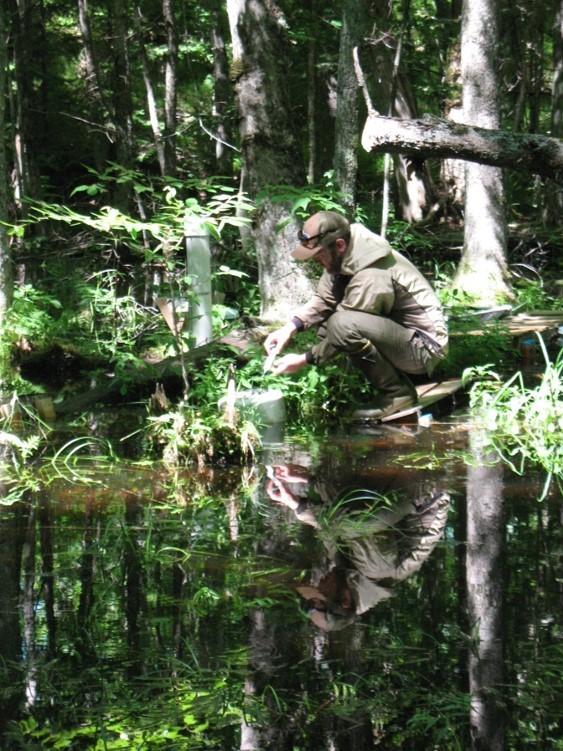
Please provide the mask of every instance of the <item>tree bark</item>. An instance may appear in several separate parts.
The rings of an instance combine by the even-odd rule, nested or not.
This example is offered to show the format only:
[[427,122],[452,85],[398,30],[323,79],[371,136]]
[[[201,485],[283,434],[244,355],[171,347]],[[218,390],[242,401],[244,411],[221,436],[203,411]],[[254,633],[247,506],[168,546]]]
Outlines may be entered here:
[[[388,32],[379,33],[376,39],[370,40],[370,49],[369,78],[376,78],[376,85],[371,86],[372,91],[371,95],[377,109],[387,115],[407,120],[417,117],[417,106],[408,77],[403,70],[401,59],[402,38],[409,33],[409,1],[403,2],[403,26],[400,37],[396,38]],[[429,203],[429,197],[433,191],[428,169],[420,163],[421,169],[412,169],[412,165],[403,154],[393,153],[393,172],[396,185],[395,213],[406,221],[411,222],[420,221],[423,217],[423,212]],[[391,28],[390,10],[388,4],[380,1],[375,4],[374,12],[378,26],[385,28]],[[386,224],[385,218],[382,222],[382,235]]]
[[[0,142],[0,323],[11,304],[13,297],[13,284],[10,247],[6,226],[8,219],[8,174],[5,139],[1,137]],[[7,129],[6,116],[6,98],[3,94],[6,90],[6,72],[8,65],[8,58],[6,44],[5,17],[3,7],[0,12],[0,133],[5,134]]]
[[[453,283],[479,305],[488,305],[513,299],[507,267],[506,222],[504,204],[505,197],[502,171],[498,167],[468,162],[465,169],[466,187],[464,222],[464,243],[462,255]],[[498,128],[500,121],[498,66],[497,54],[499,35],[499,16],[496,0],[464,0],[462,13],[461,66],[463,93],[463,114],[465,122],[485,128]]]
[[100,172],[104,169],[107,157],[108,134],[111,139],[111,133],[107,132],[109,126],[111,132],[116,129],[111,122],[111,111],[104,93],[94,50],[88,6],[88,0],[78,0],[77,12],[78,24],[82,41],[83,74],[86,92],[86,96],[90,109],[90,117],[93,121],[96,132],[93,136],[94,157],[96,167]]
[[229,124],[228,109],[232,101],[232,94],[229,81],[228,60],[225,41],[225,24],[223,20],[223,14],[222,10],[212,11],[213,23],[211,31],[211,44],[213,56],[213,101],[212,110],[214,129],[217,136],[215,147],[216,168],[219,175],[230,176],[233,171],[232,149],[229,145],[231,141],[231,133]]
[[[563,0],[560,3],[554,26],[553,37],[553,49],[554,67],[552,93],[552,104],[551,133],[555,138],[563,139]],[[546,205],[545,218],[548,223],[561,226],[563,222],[563,186],[560,181],[554,190],[548,190],[546,196]]]
[[[449,121],[456,123],[464,123],[462,102],[461,67],[461,53],[459,33],[459,27],[461,16],[461,0],[450,3],[438,2],[437,7],[438,14],[442,22],[442,31],[439,43],[445,53],[444,82],[449,96],[442,101],[442,112]],[[441,185],[440,190],[440,199],[438,209],[443,215],[446,222],[450,219],[457,223],[462,218],[465,199],[465,164],[462,160],[445,158],[441,163],[440,168]]]
[[13,67],[14,84],[10,94],[13,110],[12,115],[14,139],[15,169],[15,199],[22,217],[27,215],[27,200],[40,196],[40,187],[39,169],[37,165],[37,135],[45,129],[36,122],[36,113],[40,109],[36,101],[34,77],[35,73],[33,45],[33,9],[30,0],[10,0],[8,8],[11,18],[11,25],[10,29],[14,54]]
[[559,181],[563,175],[563,141],[557,138],[535,134],[518,134],[505,131],[454,123],[428,115],[412,120],[384,117],[373,112],[368,115],[362,137],[362,145],[366,151],[376,153],[387,152],[405,154],[415,158],[411,161],[432,158],[452,158],[541,175]]
[[[113,0],[112,5],[113,61],[114,65],[112,82],[113,102],[116,129],[115,140],[115,160],[122,169],[127,170],[131,168],[133,148],[132,135],[132,114],[133,110],[130,83],[130,67],[127,41],[128,37],[128,17],[129,11],[126,0]],[[130,207],[130,188],[126,183],[117,181],[115,188],[115,206],[126,213]]]
[[135,25],[138,38],[139,50],[146,93],[148,114],[152,132],[158,161],[162,177],[167,175],[167,162],[164,141],[161,130],[158,114],[158,109],[151,74],[148,57],[143,37],[142,16],[142,11],[140,5],[137,5],[135,12]]
[[343,4],[338,69],[334,166],[337,186],[344,195],[343,202],[352,216],[355,206],[356,180],[358,168],[359,124],[359,91],[355,73],[353,51],[361,42],[364,36],[369,18],[368,8],[363,0],[346,0]]
[[291,216],[290,202],[272,202],[265,189],[271,185],[304,185],[305,176],[290,117],[291,109],[284,66],[286,41],[283,34],[285,21],[275,4],[261,0],[228,0],[227,5],[231,32],[233,60],[231,72],[237,104],[245,180],[244,189],[254,199],[264,189],[265,195],[253,217],[252,238],[257,256],[262,309],[261,314],[264,319],[277,320],[285,318],[296,305],[309,297],[312,291],[312,285],[304,270],[292,261],[290,251],[296,244],[297,227]]
[[165,175],[170,176],[176,175],[176,132],[177,110],[177,84],[178,46],[174,8],[174,0],[163,0],[163,15],[166,27],[167,47],[167,52],[165,68],[165,89],[164,102],[165,124],[164,152],[165,156]]

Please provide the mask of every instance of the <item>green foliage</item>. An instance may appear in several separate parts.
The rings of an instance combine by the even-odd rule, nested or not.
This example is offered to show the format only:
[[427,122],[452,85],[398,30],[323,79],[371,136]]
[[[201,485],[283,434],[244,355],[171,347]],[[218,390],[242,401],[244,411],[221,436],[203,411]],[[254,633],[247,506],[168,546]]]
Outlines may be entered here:
[[506,383],[494,371],[483,368],[467,370],[463,377],[468,380],[477,380],[471,390],[471,406],[484,433],[484,446],[496,451],[515,472],[523,473],[527,463],[542,467],[548,473],[548,478],[555,477],[559,483],[563,482],[563,445],[560,438],[563,428],[563,354],[560,353],[555,363],[550,362],[542,338],[538,337],[545,356],[546,366],[539,385],[532,388],[525,385],[522,373],[517,371]]
[[[335,186],[333,170],[325,173],[322,182],[303,186],[285,185],[267,185],[257,194],[256,203],[259,205],[267,200],[273,203],[289,204],[291,215],[303,220],[319,210],[330,210],[342,212],[349,196],[338,190]],[[354,220],[360,221],[366,218],[359,208]],[[288,218],[287,223],[292,220]]]
[[146,437],[149,445],[156,449],[166,463],[173,465],[192,464],[200,466],[225,464],[246,465],[253,461],[255,450],[260,442],[258,431],[252,422],[245,421],[230,423],[216,411],[202,412],[181,402],[177,407],[159,416],[149,416]]
[[[97,176],[99,182],[81,186],[74,190],[95,194],[102,193],[107,183],[120,182],[130,183],[136,194],[142,194],[148,205],[152,207],[151,217],[144,220],[130,216],[113,207],[103,206],[99,211],[86,214],[78,212],[68,206],[37,202],[33,204],[31,223],[50,221],[62,222],[75,227],[83,226],[94,230],[105,238],[120,244],[144,258],[145,262],[170,261],[170,253],[183,247],[184,240],[196,222],[197,227],[209,232],[212,237],[219,241],[225,228],[247,226],[250,220],[247,215],[253,212],[253,204],[233,186],[226,185],[217,178],[211,178],[205,181],[193,179],[182,182],[165,181],[157,189],[145,182],[142,173],[123,170],[116,165],[112,165],[111,173]],[[205,201],[199,200],[199,195],[205,195]]]
[[20,393],[28,393],[33,390],[29,384],[23,384],[18,375],[15,365],[16,350],[21,347],[26,348],[33,342],[33,346],[41,348],[46,347],[54,341],[60,332],[68,326],[68,317],[58,299],[45,292],[35,289],[30,285],[15,288],[13,304],[0,321],[0,381],[3,391],[15,388],[20,389]]
[[517,354],[512,338],[502,321],[496,321],[483,325],[474,321],[459,319],[449,319],[449,348],[448,355],[438,366],[435,372],[437,377],[460,377],[461,373],[468,368],[486,365],[492,362],[501,370],[507,370],[515,365]]
[[79,436],[59,445],[59,439],[53,426],[43,420],[38,410],[29,402],[14,395],[9,405],[5,405],[0,422],[0,447],[4,460],[0,466],[0,481],[4,488],[4,493],[0,499],[0,505],[7,506],[26,499],[30,492],[36,492],[63,478],[68,483],[92,486],[104,484],[102,478],[109,466],[117,462],[111,443],[108,439],[91,436]]
[[[219,248],[227,241],[230,232],[249,222],[238,213],[251,214],[253,206],[237,189],[218,180],[177,182],[165,181],[156,187],[144,182],[141,173],[121,170],[114,164],[103,174],[92,173],[96,180],[75,190],[96,197],[104,197],[111,183],[127,182],[152,210],[151,217],[144,222],[108,207],[85,214],[65,206],[37,202],[32,210],[33,218],[15,228],[21,234],[35,223],[48,221],[68,225],[74,230],[85,227],[92,231],[88,255],[82,252],[77,264],[66,248],[63,257],[44,262],[43,280],[17,289],[14,305],[2,323],[0,342],[5,386],[20,385],[13,367],[15,351],[27,343],[36,352],[43,351],[56,341],[112,363],[116,373],[126,381],[130,365],[142,366],[140,358],[144,351],[158,347],[162,354],[179,353],[192,345],[186,335],[173,336],[156,310],[139,301],[155,295],[172,299],[193,299],[192,280],[186,270],[185,237],[195,223],[209,233]],[[248,275],[243,268],[232,268],[232,264],[249,265],[245,258],[227,252],[229,263],[219,263],[212,272],[224,290],[232,289],[238,304],[259,305],[256,285],[245,281]],[[133,268],[143,262],[154,277],[154,288],[147,289],[147,277]],[[215,329],[222,329],[231,310],[224,307],[224,315],[217,309]]]
[[555,296],[549,292],[545,282],[540,279],[530,280],[523,280],[521,279],[515,282],[514,287],[516,298],[514,305],[515,309],[522,309],[529,312],[551,310],[555,311],[559,310],[563,310],[563,297],[559,296]]

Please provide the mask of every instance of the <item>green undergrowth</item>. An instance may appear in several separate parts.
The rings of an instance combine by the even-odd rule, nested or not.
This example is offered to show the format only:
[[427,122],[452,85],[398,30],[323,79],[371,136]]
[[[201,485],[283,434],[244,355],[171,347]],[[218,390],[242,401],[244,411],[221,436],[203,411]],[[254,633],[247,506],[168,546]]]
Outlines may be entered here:
[[484,448],[496,452],[516,473],[523,474],[528,465],[540,466],[547,474],[546,491],[552,478],[563,485],[563,444],[561,440],[563,429],[563,352],[559,353],[554,362],[550,361],[543,339],[538,335],[539,346],[544,355],[545,367],[537,385],[529,386],[520,370],[506,380],[490,366],[469,369],[463,374],[466,381],[473,381],[470,397],[470,404],[476,421],[481,431]]

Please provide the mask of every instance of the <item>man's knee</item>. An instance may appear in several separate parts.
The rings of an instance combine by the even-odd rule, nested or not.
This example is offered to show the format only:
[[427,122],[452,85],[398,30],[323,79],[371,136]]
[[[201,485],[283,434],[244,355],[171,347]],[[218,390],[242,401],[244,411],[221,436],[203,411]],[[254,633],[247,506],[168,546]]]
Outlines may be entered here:
[[358,326],[357,317],[354,311],[341,310],[334,313],[328,320],[326,326],[326,336],[333,345],[342,351],[346,352],[357,348],[359,342],[364,338],[360,332]]

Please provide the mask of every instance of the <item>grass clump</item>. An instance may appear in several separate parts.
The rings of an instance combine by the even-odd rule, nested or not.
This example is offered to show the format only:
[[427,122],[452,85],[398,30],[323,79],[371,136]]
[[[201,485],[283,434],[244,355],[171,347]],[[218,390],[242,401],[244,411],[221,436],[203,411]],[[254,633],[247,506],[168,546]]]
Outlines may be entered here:
[[495,372],[486,367],[472,368],[465,371],[463,379],[475,381],[470,393],[470,404],[484,434],[485,446],[496,451],[517,473],[522,474],[527,463],[542,467],[548,474],[547,488],[552,477],[563,485],[563,444],[561,437],[563,430],[563,353],[559,353],[554,363],[550,361],[542,338],[538,337],[545,359],[546,367],[537,386],[531,388],[525,384],[522,372],[517,372],[506,382]]

